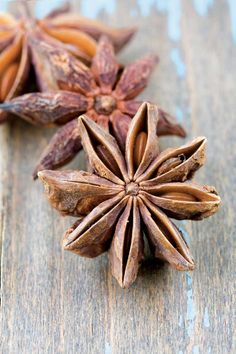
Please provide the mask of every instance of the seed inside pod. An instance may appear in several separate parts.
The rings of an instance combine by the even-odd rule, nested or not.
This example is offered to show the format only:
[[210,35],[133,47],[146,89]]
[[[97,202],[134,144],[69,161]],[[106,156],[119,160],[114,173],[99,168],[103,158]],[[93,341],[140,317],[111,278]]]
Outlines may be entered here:
[[134,160],[135,168],[138,168],[139,165],[142,160],[145,149],[147,142],[147,133],[145,132],[140,132],[137,136],[135,143],[134,150]]
[[96,148],[96,152],[99,157],[106,166],[114,173],[120,176],[120,171],[118,166],[116,162],[112,157],[109,152],[106,148],[106,147],[102,145],[98,145]]
[[158,169],[157,176],[159,176],[169,171],[178,166],[186,160],[186,158],[184,154],[182,154],[175,158],[171,158],[166,161],[162,164],[161,165]]
[[14,82],[18,71],[19,65],[19,63],[14,63],[10,65],[4,73],[0,82],[0,101],[4,101],[6,98]]
[[198,198],[191,194],[179,192],[167,192],[165,193],[160,195],[160,197],[162,197],[168,199],[179,201],[194,202],[198,201]]

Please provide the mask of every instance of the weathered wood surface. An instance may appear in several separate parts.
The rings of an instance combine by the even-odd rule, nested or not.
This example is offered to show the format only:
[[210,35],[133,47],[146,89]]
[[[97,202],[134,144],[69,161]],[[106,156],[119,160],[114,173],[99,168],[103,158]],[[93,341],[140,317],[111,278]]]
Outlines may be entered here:
[[[95,15],[113,25],[139,24],[140,31],[131,45],[119,57],[126,63],[152,50],[160,54],[161,62],[143,96],[158,103],[164,108],[178,116],[188,129],[189,136],[206,135],[208,139],[208,155],[207,164],[198,175],[197,181],[215,185],[223,198],[223,205],[218,215],[202,222],[189,222],[180,224],[187,235],[197,264],[196,270],[192,273],[181,273],[171,270],[167,265],[161,266],[147,260],[140,270],[136,283],[128,290],[122,290],[112,278],[108,268],[106,254],[92,261],[62,251],[60,243],[61,237],[70,220],[61,218],[48,206],[41,184],[32,182],[31,172],[39,155],[52,133],[18,121],[0,128],[0,195],[1,217],[0,233],[2,249],[1,256],[1,288],[2,344],[1,353],[7,354],[52,353],[113,353],[235,353],[233,345],[233,285],[235,269],[233,246],[236,231],[235,222],[236,200],[235,196],[236,172],[236,99],[236,77],[235,62],[236,56],[235,1],[215,1],[186,0],[172,1],[81,1],[80,6],[86,15],[88,5],[95,4],[89,15]],[[162,146],[179,144],[182,140],[177,139],[162,139]],[[83,166],[82,158],[77,158],[71,166]]]

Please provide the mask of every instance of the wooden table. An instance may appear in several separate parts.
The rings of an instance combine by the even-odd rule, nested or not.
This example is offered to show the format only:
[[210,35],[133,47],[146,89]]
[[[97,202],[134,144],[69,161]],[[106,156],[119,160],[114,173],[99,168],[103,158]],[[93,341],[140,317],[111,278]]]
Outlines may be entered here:
[[[62,250],[60,241],[64,232],[71,222],[71,218],[62,218],[47,204],[41,183],[32,181],[31,173],[40,154],[52,134],[52,130],[45,130],[33,127],[19,120],[0,127],[0,203],[1,209],[0,238],[2,247],[1,258],[2,354],[57,353],[133,354],[148,353],[233,353],[233,293],[234,267],[233,241],[235,237],[236,175],[236,16],[235,1],[203,1],[197,0],[153,1],[153,6],[149,5],[150,1],[106,1],[102,7],[102,1],[95,2],[92,12],[87,9],[91,1],[80,1],[81,12],[100,18],[110,24],[119,26],[138,25],[140,30],[135,39],[120,55],[120,61],[127,63],[151,51],[159,53],[161,61],[142,97],[153,101],[177,116],[187,129],[189,138],[204,134],[208,139],[207,164],[197,175],[197,182],[215,185],[223,200],[220,213],[202,222],[188,222],[180,224],[189,242],[197,264],[196,270],[191,273],[183,273],[171,270],[167,265],[161,266],[148,260],[142,265],[136,282],[129,290],[122,290],[110,275],[106,254],[94,260],[83,259]],[[162,148],[182,144],[182,139],[165,138],[160,140]],[[75,168],[84,166],[82,154],[70,166]]]

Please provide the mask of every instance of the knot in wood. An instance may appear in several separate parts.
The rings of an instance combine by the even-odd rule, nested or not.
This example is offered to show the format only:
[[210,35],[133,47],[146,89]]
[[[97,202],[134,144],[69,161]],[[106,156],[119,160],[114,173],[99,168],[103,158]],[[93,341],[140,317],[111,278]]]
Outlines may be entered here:
[[127,184],[126,187],[126,194],[134,196],[137,196],[139,192],[139,186],[138,184],[134,182],[131,182]]
[[98,96],[95,98],[94,107],[97,113],[102,114],[109,115],[116,107],[116,101],[112,96],[104,95],[102,96]]

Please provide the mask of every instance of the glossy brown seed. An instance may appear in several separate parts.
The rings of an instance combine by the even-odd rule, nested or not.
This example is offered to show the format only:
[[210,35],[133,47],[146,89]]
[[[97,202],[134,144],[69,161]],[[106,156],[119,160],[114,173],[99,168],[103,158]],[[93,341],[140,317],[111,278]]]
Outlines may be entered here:
[[[171,181],[184,181],[192,178],[195,172],[203,165],[205,160],[206,137],[199,137],[184,145],[179,148],[173,149],[168,149],[160,154],[150,165],[143,175],[139,177],[138,181],[142,184],[146,186],[155,186],[158,182],[158,184]],[[162,174],[158,175],[158,171],[162,164],[169,160],[173,158],[177,158],[182,155],[186,156],[181,163],[181,157],[178,165]]]
[[117,52],[122,48],[129,42],[136,32],[137,28],[133,27],[127,28],[113,28],[109,27],[102,23],[96,20],[90,19],[80,16],[77,14],[68,13],[70,14],[63,14],[52,19],[50,23],[52,27],[67,27],[67,28],[79,30],[86,33],[96,40],[98,40],[102,35],[106,35],[112,42]]
[[5,30],[2,34],[0,30],[0,53],[6,49],[13,41],[15,36],[15,33],[11,31],[7,31],[7,33],[3,33],[5,32]]
[[193,201],[194,202],[199,200],[193,195],[187,193],[175,192],[166,192],[162,194],[160,194],[160,198],[161,197],[173,200],[189,201],[189,202]]
[[145,132],[141,132],[137,135],[134,147],[134,160],[135,168],[139,168],[138,167],[140,164],[144,154],[145,149],[147,142],[147,133]]
[[9,37],[10,39],[13,33],[13,31],[9,29],[3,30],[0,29],[0,41],[4,41],[9,39]]
[[168,160],[162,163],[160,167],[158,168],[157,175],[158,176],[163,174],[178,166],[187,159],[186,158],[183,154],[175,158],[171,158]]
[[67,43],[79,48],[92,58],[95,55],[97,46],[96,41],[93,39],[88,35],[78,30],[71,29],[65,28],[52,28],[44,27],[44,28],[48,34],[64,43]]
[[103,162],[111,171],[117,175],[121,174],[120,173],[118,165],[117,165],[115,160],[113,159],[111,154],[109,154],[109,152],[106,148],[106,147],[102,145],[98,145],[96,148],[96,152],[99,157]]
[[12,44],[3,51],[0,55],[0,80],[5,72],[5,70],[16,60],[17,60],[20,54],[22,46],[22,41],[23,37],[22,33],[19,33]]
[[12,15],[8,13],[0,13],[0,25],[13,25],[17,22],[16,21]]
[[10,65],[9,66],[7,70],[6,70],[1,79],[0,84],[0,101],[4,101],[6,98],[14,82],[18,71],[19,65],[18,63],[14,63]]

